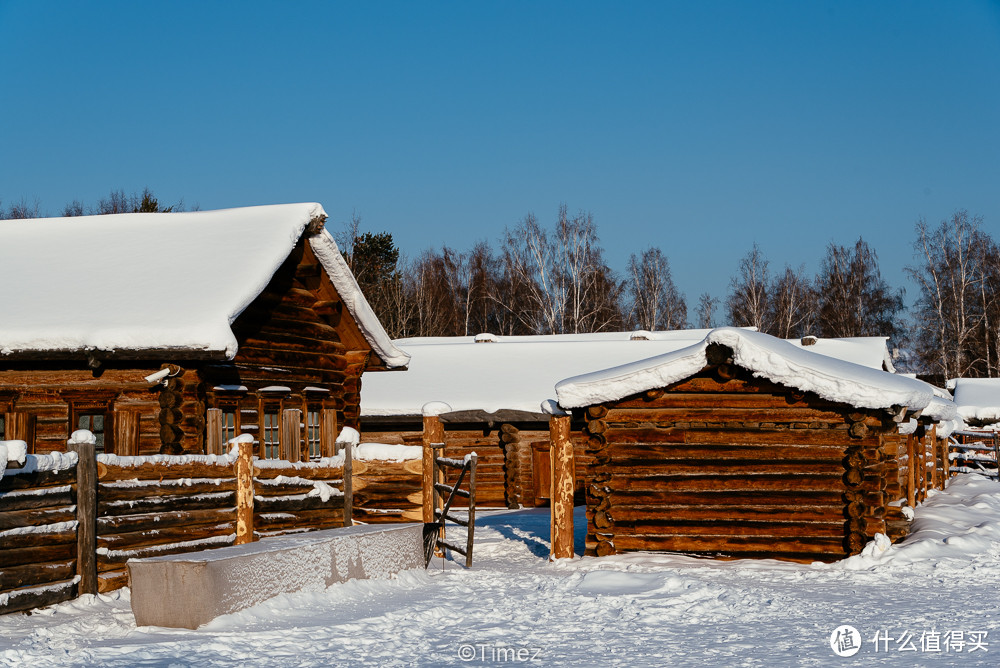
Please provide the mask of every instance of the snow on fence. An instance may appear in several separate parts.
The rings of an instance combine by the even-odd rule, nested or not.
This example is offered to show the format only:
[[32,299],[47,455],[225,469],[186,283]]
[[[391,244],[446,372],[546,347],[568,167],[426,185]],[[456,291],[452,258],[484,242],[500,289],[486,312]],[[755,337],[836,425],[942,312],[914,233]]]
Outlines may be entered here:
[[998,479],[998,461],[1000,461],[1000,436],[997,432],[957,431],[951,434],[948,455],[951,471],[955,473],[977,473],[991,478]]
[[67,600],[74,597],[78,579],[76,565],[77,523],[76,505],[77,459],[75,453],[54,453],[50,455],[26,455],[23,462],[5,462],[6,468],[0,480],[0,612],[11,612]]
[[[8,464],[0,481],[0,615],[67,600],[79,594],[105,592],[127,585],[126,562],[131,558],[175,554],[225,546],[267,536],[344,526],[351,524],[351,451],[310,463],[251,459],[249,447],[242,453],[250,475],[242,486],[237,474],[241,457],[209,455],[126,457],[93,454],[93,444],[75,445],[81,453],[53,453],[49,455],[27,455],[21,469]],[[241,511],[244,519],[243,538],[238,540]],[[90,476],[85,473],[88,463],[96,470]]]

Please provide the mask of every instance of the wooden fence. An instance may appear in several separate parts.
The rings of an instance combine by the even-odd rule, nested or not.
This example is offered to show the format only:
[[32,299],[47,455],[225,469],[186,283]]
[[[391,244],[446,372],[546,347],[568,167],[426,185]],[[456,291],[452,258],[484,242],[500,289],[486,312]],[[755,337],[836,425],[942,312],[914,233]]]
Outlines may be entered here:
[[238,474],[241,458],[222,456],[139,457],[93,456],[93,445],[82,445],[77,452],[27,456],[23,468],[8,468],[0,481],[0,614],[68,600],[80,594],[109,591],[127,585],[125,566],[128,559],[188,552],[255,540],[259,537],[343,526],[351,523],[351,461],[349,448],[340,456],[307,463],[252,459],[246,447],[242,461],[249,474],[242,482]]
[[996,432],[970,431],[957,431],[952,433],[950,438],[948,455],[951,471],[956,473],[965,472],[977,473],[994,479],[998,479],[998,462],[1000,462],[1000,435]]

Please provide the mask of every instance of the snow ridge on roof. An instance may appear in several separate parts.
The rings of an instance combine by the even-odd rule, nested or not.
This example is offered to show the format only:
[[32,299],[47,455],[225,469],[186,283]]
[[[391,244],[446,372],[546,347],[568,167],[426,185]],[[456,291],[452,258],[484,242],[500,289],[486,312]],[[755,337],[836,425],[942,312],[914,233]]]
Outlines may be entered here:
[[[311,221],[327,215],[318,203],[298,203],[197,212],[147,213],[0,221],[0,308],[5,315],[0,327],[0,353],[168,350],[218,352],[232,359],[238,347],[230,325],[263,290],[298,242]],[[345,280],[346,265],[328,232],[323,231],[317,244],[324,249],[323,263],[370,344],[389,366],[397,366],[407,357],[392,344],[354,282]]]
[[[926,383],[812,352],[771,336],[747,330],[727,327],[713,330],[700,342],[689,347],[645,360],[563,380],[555,386],[560,406],[574,408],[616,400],[651,389],[667,386],[697,373],[708,365],[706,349],[713,342],[732,348],[734,364],[752,371],[754,375],[788,387],[816,394],[828,400],[844,403],[860,408],[888,408],[894,406],[905,406],[913,410],[926,410],[934,397],[933,389]],[[935,403],[933,417],[947,419],[954,416],[954,407]]]
[[995,422],[1000,421],[1000,378],[960,378],[949,381],[949,385],[954,387],[954,400],[960,416],[966,421],[987,422]]

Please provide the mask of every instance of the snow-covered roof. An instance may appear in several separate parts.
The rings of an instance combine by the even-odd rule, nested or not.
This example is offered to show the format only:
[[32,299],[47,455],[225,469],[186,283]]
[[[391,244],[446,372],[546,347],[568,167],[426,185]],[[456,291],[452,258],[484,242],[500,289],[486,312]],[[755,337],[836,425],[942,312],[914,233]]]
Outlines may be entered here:
[[660,356],[566,379],[555,385],[558,402],[564,408],[574,408],[616,400],[651,389],[667,386],[697,373],[708,365],[706,353],[709,344],[717,343],[732,349],[734,363],[767,380],[802,391],[813,392],[826,399],[861,408],[885,408],[903,406],[915,411],[922,410],[934,419],[952,419],[955,407],[946,402],[931,402],[935,395],[932,387],[922,381],[893,374],[809,351],[809,347],[795,346],[786,341],[757,332],[734,328],[719,328],[710,332],[698,343]]
[[[326,214],[318,203],[301,203],[198,212],[130,214],[0,221],[0,354],[93,351],[195,351],[236,356],[237,342],[231,327],[237,316],[261,293],[307,229],[309,222]],[[373,350],[391,367],[405,366],[409,358],[394,346],[364,298],[328,230],[309,237],[310,244]]]
[[[540,403],[553,397],[555,384],[567,377],[653,357],[700,343],[712,330],[707,329],[665,331],[611,332],[561,335],[430,337],[399,339],[394,342],[411,356],[407,374],[367,375],[362,388],[361,406],[363,416],[420,416],[423,405],[429,401],[440,401],[449,405],[452,411],[481,411],[492,413],[501,410],[541,413]],[[867,337],[848,339],[821,339],[805,349],[881,370],[887,353],[884,337]],[[789,342],[801,348],[799,339]]]
[[540,402],[553,397],[554,384],[567,376],[646,358],[688,346],[701,340],[709,330],[681,330],[655,333],[649,340],[631,340],[628,332],[567,335],[499,336],[477,343],[474,336],[454,337],[430,337],[399,339],[394,342],[411,357],[407,372],[403,374],[370,374],[362,385],[361,406],[363,416],[420,416],[425,404],[432,401],[445,402],[454,411],[484,411],[490,414],[499,410],[521,411],[541,414]]
[[894,373],[895,369],[887,345],[888,337],[860,337],[826,338],[806,337],[812,339],[813,343],[806,345],[803,339],[786,339],[789,343],[812,352],[876,369],[882,369]]
[[949,381],[949,386],[953,387],[954,399],[959,414],[965,421],[974,421],[982,423],[991,423],[1000,422],[1000,378],[962,378]]

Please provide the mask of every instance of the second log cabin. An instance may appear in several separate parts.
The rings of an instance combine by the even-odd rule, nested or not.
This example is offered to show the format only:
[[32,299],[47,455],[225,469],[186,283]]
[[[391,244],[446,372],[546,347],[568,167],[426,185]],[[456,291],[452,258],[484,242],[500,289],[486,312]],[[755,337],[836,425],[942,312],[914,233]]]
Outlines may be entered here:
[[556,388],[559,404],[585,423],[591,463],[586,472],[587,554],[602,556],[626,551],[655,550],[724,557],[767,557],[797,560],[834,560],[858,553],[877,532],[900,538],[907,528],[902,505],[914,506],[930,487],[944,487],[944,452],[934,435],[936,423],[956,417],[952,402],[936,398],[934,388],[924,382],[820,355],[760,333],[724,327],[713,331],[696,345],[650,359],[564,380]]

